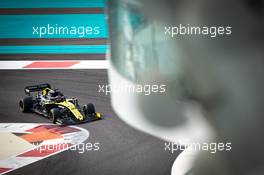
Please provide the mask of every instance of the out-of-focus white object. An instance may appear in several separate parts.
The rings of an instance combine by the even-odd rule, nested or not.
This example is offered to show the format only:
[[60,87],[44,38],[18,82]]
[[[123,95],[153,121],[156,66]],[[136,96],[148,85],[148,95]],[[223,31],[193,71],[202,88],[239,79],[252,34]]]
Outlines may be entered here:
[[[160,127],[152,123],[145,115],[140,108],[137,97],[138,94],[126,91],[117,91],[113,90],[111,94],[111,102],[114,110],[120,118],[133,127],[147,133],[160,138],[166,140],[177,143],[184,144],[188,144],[194,142],[202,142],[206,141],[214,135],[212,130],[202,115],[200,108],[194,105],[189,105],[191,106],[185,108],[185,112],[186,122],[181,125],[175,123],[175,127]],[[130,81],[119,74],[111,64],[110,65],[108,70],[110,85],[115,87],[119,86],[120,87],[124,86],[128,87],[136,84]],[[164,113],[164,115],[174,115],[172,114]],[[171,107],[170,104],[163,104]],[[178,117],[176,116],[169,116],[172,117]]]
[[188,148],[181,152],[181,153],[177,158],[174,163],[171,170],[171,175],[185,175],[190,172],[193,166],[193,164],[195,160],[195,158],[198,153],[198,151],[190,148]]

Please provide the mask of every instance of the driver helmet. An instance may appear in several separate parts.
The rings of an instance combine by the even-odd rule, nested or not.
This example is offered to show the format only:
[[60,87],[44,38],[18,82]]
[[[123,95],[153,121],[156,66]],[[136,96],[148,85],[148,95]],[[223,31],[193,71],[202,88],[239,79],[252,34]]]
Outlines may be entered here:
[[54,90],[51,90],[49,91],[47,96],[50,97],[56,97],[56,94]]

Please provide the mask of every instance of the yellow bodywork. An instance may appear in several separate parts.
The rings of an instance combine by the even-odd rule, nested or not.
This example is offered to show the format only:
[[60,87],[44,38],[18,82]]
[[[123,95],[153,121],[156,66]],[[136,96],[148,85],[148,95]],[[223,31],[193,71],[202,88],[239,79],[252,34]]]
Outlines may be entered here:
[[[65,101],[57,103],[56,102],[54,103],[53,102],[51,103],[47,102],[46,104],[57,104],[55,105],[62,106],[68,108],[71,112],[77,119],[81,121],[85,119],[85,118],[76,107],[73,103],[72,103],[69,101],[73,99],[66,99]],[[42,95],[45,96],[47,95],[48,91],[52,90],[49,88],[44,88],[46,89],[42,90]],[[97,118],[100,119],[102,118],[102,114],[100,113],[95,113]]]
[[59,103],[54,103],[61,106],[63,106],[69,109],[76,118],[80,120],[84,120],[84,117],[79,111],[74,104],[68,101],[64,101]]
[[96,117],[98,118],[102,118],[102,114],[100,113],[96,113]]
[[[70,99],[66,99],[68,100],[61,102],[57,103],[53,103],[57,105],[63,106],[69,109],[76,118],[80,120],[84,120],[84,117],[79,111],[73,103],[69,102]],[[44,88],[46,89],[42,90],[42,95],[45,96],[47,95],[48,91],[52,90],[49,88]],[[49,104],[48,102],[47,104]]]
[[45,96],[48,94],[46,93],[52,89],[49,88],[44,88],[46,89],[42,90],[42,95]]

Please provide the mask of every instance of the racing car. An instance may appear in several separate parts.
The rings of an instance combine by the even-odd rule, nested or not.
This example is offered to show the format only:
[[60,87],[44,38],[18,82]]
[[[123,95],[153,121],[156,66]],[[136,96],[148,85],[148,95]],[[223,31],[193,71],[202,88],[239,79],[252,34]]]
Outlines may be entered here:
[[102,113],[95,112],[95,108],[93,104],[89,103],[81,107],[78,102],[78,98],[68,98],[61,92],[57,89],[52,89],[50,84],[46,83],[45,84],[41,84],[30,86],[25,87],[24,89],[26,97],[20,99],[19,104],[19,108],[21,112],[33,112],[39,114],[52,120],[54,124],[64,125],[81,124],[79,123],[89,122],[97,120],[102,119]]

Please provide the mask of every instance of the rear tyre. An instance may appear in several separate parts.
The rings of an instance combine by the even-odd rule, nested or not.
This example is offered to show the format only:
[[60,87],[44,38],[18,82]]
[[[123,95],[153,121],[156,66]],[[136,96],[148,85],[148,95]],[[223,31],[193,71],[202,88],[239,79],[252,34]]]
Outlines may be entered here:
[[85,114],[86,115],[90,115],[95,114],[95,108],[93,104],[91,103],[89,103],[85,105],[83,109]]
[[26,98],[22,98],[19,102],[19,108],[21,112],[30,112],[33,106],[33,98],[31,97],[24,97]]
[[60,116],[60,112],[59,108],[52,108],[50,111],[52,122],[54,124],[55,124],[57,120]]

